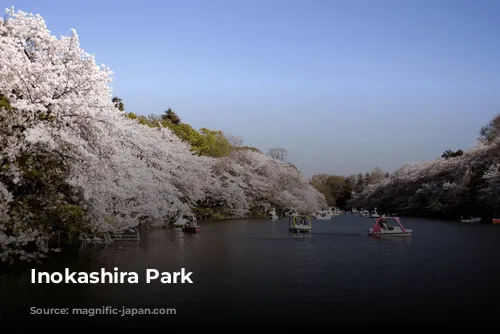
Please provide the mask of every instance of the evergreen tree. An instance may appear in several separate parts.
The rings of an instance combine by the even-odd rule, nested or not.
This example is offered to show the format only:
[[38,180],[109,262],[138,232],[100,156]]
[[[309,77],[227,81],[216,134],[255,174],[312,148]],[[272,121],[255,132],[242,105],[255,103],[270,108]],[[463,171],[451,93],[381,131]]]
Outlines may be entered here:
[[163,114],[161,119],[170,121],[173,125],[179,125],[181,122],[181,120],[177,114],[170,108],[168,108],[168,110],[164,112],[164,116]]

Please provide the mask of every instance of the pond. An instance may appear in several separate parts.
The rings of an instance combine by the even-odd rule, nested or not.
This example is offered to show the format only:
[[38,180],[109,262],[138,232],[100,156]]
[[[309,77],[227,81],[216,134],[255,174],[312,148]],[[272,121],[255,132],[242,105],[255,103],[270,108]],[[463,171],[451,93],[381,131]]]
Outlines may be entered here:
[[[288,218],[275,221],[267,220],[201,221],[201,233],[187,234],[168,228],[141,232],[141,242],[115,242],[105,249],[89,246],[79,252],[63,252],[38,265],[30,266],[40,271],[97,271],[101,269],[139,272],[139,284],[31,284],[29,270],[0,274],[0,317],[3,326],[12,325],[21,329],[27,325],[57,326],[67,322],[74,328],[88,326],[141,329],[181,325],[185,328],[215,325],[251,327],[301,328],[369,325],[373,323],[391,325],[460,323],[499,324],[500,298],[500,226],[486,224],[476,225],[402,217],[402,223],[413,231],[413,236],[378,239],[367,236],[367,231],[375,220],[346,215],[334,217],[331,221],[313,221],[312,235],[293,235],[288,233]],[[176,314],[154,315],[30,315],[30,308],[108,308],[172,308]],[[163,284],[159,282],[145,283],[146,269],[170,272],[179,271],[182,267],[192,272],[193,284]]]

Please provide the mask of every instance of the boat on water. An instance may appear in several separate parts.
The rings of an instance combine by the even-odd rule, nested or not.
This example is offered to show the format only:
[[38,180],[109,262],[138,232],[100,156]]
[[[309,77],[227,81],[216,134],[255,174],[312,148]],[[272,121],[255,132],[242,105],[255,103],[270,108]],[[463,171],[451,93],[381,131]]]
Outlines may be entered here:
[[196,233],[200,231],[200,226],[198,225],[196,217],[189,215],[184,215],[176,221],[173,225],[176,229],[180,229],[182,232],[191,233]]
[[279,217],[276,212],[275,208],[273,208],[270,212],[269,210],[268,216],[270,219],[274,221],[279,219]]
[[342,214],[342,212],[339,208],[335,207],[335,208],[332,209],[334,210],[330,209],[332,211],[332,215],[334,216],[338,216]]
[[172,224],[173,227],[177,229],[182,229],[185,225],[186,222],[185,219],[181,218],[176,221],[176,222]]
[[172,226],[175,228],[180,230],[180,229],[184,228],[187,223],[190,222],[196,222],[196,218],[190,215],[183,215],[174,222],[171,226]]
[[367,218],[370,216],[370,212],[367,210],[363,210],[359,213],[360,217]]
[[482,219],[483,218],[477,217],[471,217],[468,219],[464,219],[463,216],[460,220],[461,223],[470,223],[468,224],[480,223]]
[[496,218],[498,219],[492,219],[492,223],[495,224],[500,224],[500,218]]
[[300,215],[296,216],[293,216],[289,218],[289,232],[292,233],[310,233],[312,230],[312,221],[311,217],[304,215]]
[[182,232],[187,233],[196,233],[200,232],[200,226],[198,225],[194,225],[196,226],[187,226],[183,228],[182,227]]
[[184,228],[182,228],[182,232],[187,233],[196,233],[200,232],[200,227],[196,222],[194,223],[187,222]]
[[[398,236],[411,236],[413,230],[409,229],[406,229],[401,222],[399,217],[387,217],[383,216],[377,219],[373,227],[368,230],[370,236],[389,236],[393,237]],[[392,226],[387,223],[390,221],[394,221],[398,224],[396,226]]]
[[380,218],[380,216],[377,211],[377,208],[373,208],[375,209],[371,212],[370,213],[370,217],[373,218]]
[[319,210],[315,212],[312,216],[314,219],[319,220],[332,220],[330,219],[334,216],[334,212],[330,209],[326,210]]

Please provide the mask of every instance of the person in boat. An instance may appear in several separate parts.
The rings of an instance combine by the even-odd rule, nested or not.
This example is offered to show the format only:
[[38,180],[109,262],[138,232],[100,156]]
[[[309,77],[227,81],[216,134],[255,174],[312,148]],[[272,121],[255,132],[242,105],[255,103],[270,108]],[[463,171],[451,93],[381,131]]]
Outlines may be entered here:
[[379,225],[385,230],[388,230],[389,228],[387,224],[387,219],[385,215],[382,215],[382,216],[379,221]]
[[395,228],[392,226],[388,225],[387,221],[387,217],[384,215],[382,215],[381,219],[380,217],[379,225],[385,230],[392,230]]

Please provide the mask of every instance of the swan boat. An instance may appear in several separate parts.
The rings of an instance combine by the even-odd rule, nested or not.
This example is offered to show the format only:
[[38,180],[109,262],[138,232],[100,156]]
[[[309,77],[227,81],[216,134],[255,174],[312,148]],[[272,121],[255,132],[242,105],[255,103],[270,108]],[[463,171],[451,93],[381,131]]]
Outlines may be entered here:
[[377,211],[377,208],[373,208],[375,209],[370,213],[370,217],[373,218],[380,218],[380,216]]
[[187,222],[192,221],[192,218],[195,218],[188,215],[183,215],[174,222],[171,226],[172,226],[177,229],[181,229],[184,228]]
[[291,217],[295,216],[299,216],[299,215],[296,210],[291,210],[287,212],[286,211],[286,216]]
[[461,224],[462,223],[466,223],[471,224],[480,223],[482,219],[483,218],[477,217],[471,217],[468,219],[462,219],[464,218],[460,219]]
[[192,216],[184,215],[184,216],[180,218],[173,224],[175,228],[179,228],[182,232],[189,233],[196,233],[200,231],[200,226],[198,225],[196,217]]
[[330,209],[326,210],[320,210],[316,211],[316,213],[312,215],[313,218],[317,220],[332,220],[330,219],[334,216],[334,212]]
[[279,217],[276,212],[275,208],[273,208],[270,212],[269,210],[268,216],[270,219],[274,221],[279,219]]

